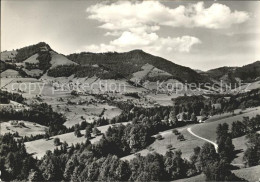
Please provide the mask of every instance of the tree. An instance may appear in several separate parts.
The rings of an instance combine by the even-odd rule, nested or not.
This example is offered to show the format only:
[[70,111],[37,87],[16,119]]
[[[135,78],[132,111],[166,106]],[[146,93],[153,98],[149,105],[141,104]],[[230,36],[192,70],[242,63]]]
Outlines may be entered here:
[[179,134],[181,135],[178,135],[177,139],[181,141],[184,141],[185,139],[183,135],[184,134]]
[[201,109],[200,114],[200,116],[206,116],[206,113],[204,109]]
[[200,155],[201,148],[197,146],[198,147],[196,147],[193,149],[194,151],[192,156],[190,157],[191,165],[192,170],[196,171],[193,173],[200,173],[201,171],[199,159],[199,155]]
[[206,172],[207,170],[207,166],[211,163],[215,163],[213,162],[219,161],[219,156],[216,152],[214,145],[213,145],[209,143],[205,143],[202,147],[200,151],[199,158],[200,165],[203,172]]
[[174,107],[172,111],[170,112],[169,116],[170,124],[172,125],[176,125],[178,121],[176,112],[176,108]]
[[91,139],[91,128],[90,127],[86,127],[85,133],[85,137],[89,139],[90,137]]
[[173,146],[170,144],[168,144],[167,147],[167,149],[170,149],[168,150],[172,149]]
[[59,138],[55,138],[54,140],[54,144],[55,146],[59,146],[61,143]]
[[207,181],[241,181],[241,179],[240,179],[234,175],[231,171],[229,167],[229,163],[228,163],[224,160],[219,160],[221,161],[216,161],[212,163],[209,163],[207,167],[206,166],[207,170],[204,171],[205,176]]
[[179,135],[180,134],[178,130],[177,129],[173,129],[172,132],[173,133],[176,135]]
[[247,149],[246,150],[244,154],[243,159],[245,161],[246,165],[250,167],[251,166],[259,165],[260,163],[260,134],[256,133],[254,134],[252,134],[248,135]]
[[234,148],[235,150],[235,148],[233,144],[232,143],[232,139],[228,136],[223,136],[222,138],[221,136],[218,142],[218,151],[222,159],[224,159],[229,162],[231,162],[235,156]]
[[227,162],[231,162],[233,159],[235,155],[234,148],[235,150],[234,144],[233,146],[232,141],[230,133],[227,131],[229,131],[229,127],[228,124],[224,123],[222,125],[220,124],[218,125],[216,133],[217,133],[217,137],[218,151],[220,155],[221,158],[226,160]]
[[217,137],[217,143],[219,141],[220,137],[227,137],[229,134],[228,130],[229,132],[229,125],[226,123],[222,123],[224,124],[219,124],[217,127],[216,131]]
[[191,119],[189,119],[193,122],[197,122],[197,118],[194,112],[191,114]]
[[93,130],[93,134],[96,136],[100,135],[101,133],[101,131],[97,129],[96,125]]
[[41,174],[40,172],[39,174],[39,172],[32,169],[29,174],[28,179],[29,182],[33,182],[42,181],[44,180]]
[[175,180],[175,179],[184,178],[186,177],[186,173],[188,168],[187,163],[182,159],[181,155],[182,155],[181,151],[178,150],[177,152],[176,150],[174,154],[172,151],[167,151],[167,152],[164,158],[165,158],[164,161],[165,170],[168,176],[169,176],[168,179]]
[[81,137],[82,136],[80,131],[79,128],[75,128],[74,135],[77,137]]
[[162,135],[159,135],[159,133],[156,137],[157,140],[162,140],[163,139]]

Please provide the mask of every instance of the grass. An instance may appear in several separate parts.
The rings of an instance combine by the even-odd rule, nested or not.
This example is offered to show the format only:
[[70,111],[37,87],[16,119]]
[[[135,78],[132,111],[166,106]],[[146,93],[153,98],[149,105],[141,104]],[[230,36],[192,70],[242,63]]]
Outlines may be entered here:
[[[214,122],[212,120],[211,122],[207,121],[203,124],[197,125],[193,127],[192,126],[192,131],[196,134],[202,137],[210,140],[215,142],[216,138],[216,129],[219,124],[227,123],[230,127],[228,128],[231,128],[231,124],[235,121],[242,121],[244,116],[245,118],[246,116],[250,117],[253,117],[260,113],[260,107],[255,107],[257,108],[249,108],[244,111],[243,114],[241,114],[234,116],[227,117],[223,119],[218,119],[220,120],[215,119]],[[219,117],[221,117],[220,115]]]
[[146,64],[142,66],[141,69],[143,70],[133,73],[133,75],[131,79],[131,81],[141,80],[142,79],[146,76],[147,76],[147,74],[155,67],[149,64]]
[[[257,166],[256,166],[248,168],[244,168],[236,170],[231,171],[237,176],[251,182],[255,182],[259,181],[260,175],[260,165],[259,165]],[[201,174],[196,176],[184,179],[175,180],[174,182],[198,182],[205,181],[205,177],[204,174]]]
[[246,136],[241,136],[243,137],[239,137],[232,140],[233,145],[235,146],[235,150],[238,152],[235,159],[232,162],[233,165],[238,165],[238,167],[242,167],[241,166],[243,167],[243,157],[244,153],[247,148],[246,143],[247,141]]
[[[56,147],[54,144],[54,138],[59,138],[61,142],[65,142],[66,141],[70,147],[73,144],[81,143],[86,141],[86,140],[85,136],[84,138],[85,130],[81,130],[82,137],[76,137],[74,134],[74,132],[66,133],[67,134],[57,135],[52,137],[48,140],[44,139],[35,140],[35,141],[26,142],[25,145],[27,152],[28,153],[34,155],[32,156],[39,159],[42,158],[44,156],[47,150],[54,151],[54,150]],[[104,126],[96,127],[102,132],[100,133],[105,133],[109,127],[109,126],[113,126],[111,125],[108,125]],[[95,143],[99,141],[100,140],[102,136],[101,135],[95,137],[90,140],[91,143]],[[126,125],[129,122],[124,122],[126,123],[121,123]]]
[[[177,136],[173,134],[171,130],[159,133],[163,136],[163,140],[156,140],[150,145],[145,149],[138,152],[142,155],[146,155],[150,152],[154,151],[161,154],[165,154],[167,150],[167,147],[170,143],[173,147],[173,150],[181,150],[183,158],[189,159],[193,153],[193,149],[197,146],[201,146],[206,142],[190,134],[187,130],[190,126],[192,130],[195,134],[215,142],[216,136],[216,128],[218,124],[226,122],[231,125],[233,121],[242,120],[244,116],[254,117],[256,114],[260,114],[260,107],[255,108],[250,108],[244,111],[244,113],[240,115],[232,116],[232,114],[228,114],[220,115],[215,116],[205,123],[185,126],[180,128],[177,128],[180,133],[184,135],[185,141],[178,141]],[[237,158],[234,159],[233,164],[236,164],[240,166],[243,162],[242,157],[243,159],[243,153],[242,153],[245,149],[245,145],[246,141],[245,137],[241,137],[233,140],[234,145],[236,150],[241,152],[237,154]],[[130,160],[136,156],[134,154],[121,158],[124,160]]]
[[[189,159],[190,157],[193,153],[193,149],[198,146],[202,146],[205,142],[205,141],[199,139],[190,134],[187,130],[188,127],[192,127],[190,125],[178,128],[178,130],[184,136],[185,140],[181,141],[177,140],[178,135],[173,134],[171,129],[163,132],[158,133],[164,138],[160,140],[156,140],[144,150],[137,152],[144,156],[145,155],[146,155],[150,152],[156,152],[161,154],[164,155],[168,149],[167,147],[168,145],[172,145],[171,151],[180,150],[182,151],[182,157]],[[133,154],[122,158],[122,160],[130,160],[134,158],[136,154]]]
[[241,178],[245,179],[249,181],[255,182],[260,180],[260,165],[252,167],[248,168],[245,168],[237,170],[235,170],[233,171],[235,175]]
[[1,79],[7,77],[17,77],[21,75],[19,74],[18,71],[10,69],[8,69],[4,71],[1,73]]
[[26,125],[25,126],[13,125],[11,125],[11,121],[12,123],[11,119],[10,121],[1,123],[0,126],[1,135],[3,135],[7,133],[13,133],[18,132],[20,136],[28,136],[40,134],[44,134],[45,133],[45,129],[48,127],[40,125],[32,122],[20,120],[18,121],[19,123],[22,122]]
[[78,64],[70,60],[64,56],[55,52],[51,51],[50,54],[51,52],[51,56],[52,58],[50,62],[52,66],[50,67],[53,68],[54,68],[58,66],[59,65],[65,65]]

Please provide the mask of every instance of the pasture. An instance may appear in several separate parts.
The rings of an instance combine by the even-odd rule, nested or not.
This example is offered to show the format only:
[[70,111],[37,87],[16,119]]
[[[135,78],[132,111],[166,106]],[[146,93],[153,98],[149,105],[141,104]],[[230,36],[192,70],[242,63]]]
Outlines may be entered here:
[[[25,146],[28,153],[34,155],[32,156],[39,159],[42,158],[44,156],[47,150],[54,151],[54,150],[57,146],[54,145],[54,138],[59,138],[61,142],[65,142],[65,140],[68,144],[68,146],[71,146],[73,144],[81,143],[86,141],[86,139],[84,135],[85,134],[85,130],[82,130],[80,131],[82,135],[81,137],[76,137],[73,132],[68,133],[54,136],[49,139],[50,140],[42,139],[36,140],[28,142],[25,143]],[[112,125],[108,125],[104,126],[96,127],[102,132],[100,133],[105,133],[110,126],[112,127]],[[97,142],[101,139],[102,135],[98,135],[89,140],[92,144]],[[119,123],[125,125],[129,123],[127,122],[123,123]]]
[[7,133],[11,133],[12,134],[16,132],[18,132],[19,136],[23,136],[21,137],[28,136],[41,134],[45,134],[45,129],[49,128],[48,127],[35,123],[27,121],[22,120],[16,121],[18,120],[9,120],[11,121],[3,122],[0,125],[0,131],[1,135],[3,135]]

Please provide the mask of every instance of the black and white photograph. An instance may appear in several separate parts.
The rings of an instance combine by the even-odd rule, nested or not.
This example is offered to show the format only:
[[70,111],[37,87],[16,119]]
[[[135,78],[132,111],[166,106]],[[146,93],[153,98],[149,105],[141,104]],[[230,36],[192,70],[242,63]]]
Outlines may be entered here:
[[0,40],[1,38],[0,57],[0,181],[45,182],[145,182],[153,181],[174,182],[232,181],[237,182],[260,182],[260,0],[206,0],[202,1],[180,0],[1,0]]

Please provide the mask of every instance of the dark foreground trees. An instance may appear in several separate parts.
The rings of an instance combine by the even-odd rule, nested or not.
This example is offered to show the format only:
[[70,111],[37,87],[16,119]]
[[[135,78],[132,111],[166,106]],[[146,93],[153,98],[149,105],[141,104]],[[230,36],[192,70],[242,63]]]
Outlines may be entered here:
[[30,155],[26,153],[25,146],[24,144],[15,140],[13,135],[11,134],[5,134],[4,136],[0,136],[0,162],[1,180],[5,181],[20,180],[26,180],[31,170],[38,171],[36,161],[37,160],[33,159]]
[[258,165],[260,164],[260,134],[256,133],[255,133],[247,136],[248,140],[247,144],[247,148],[244,154],[244,156],[243,158],[245,162],[248,167]]

